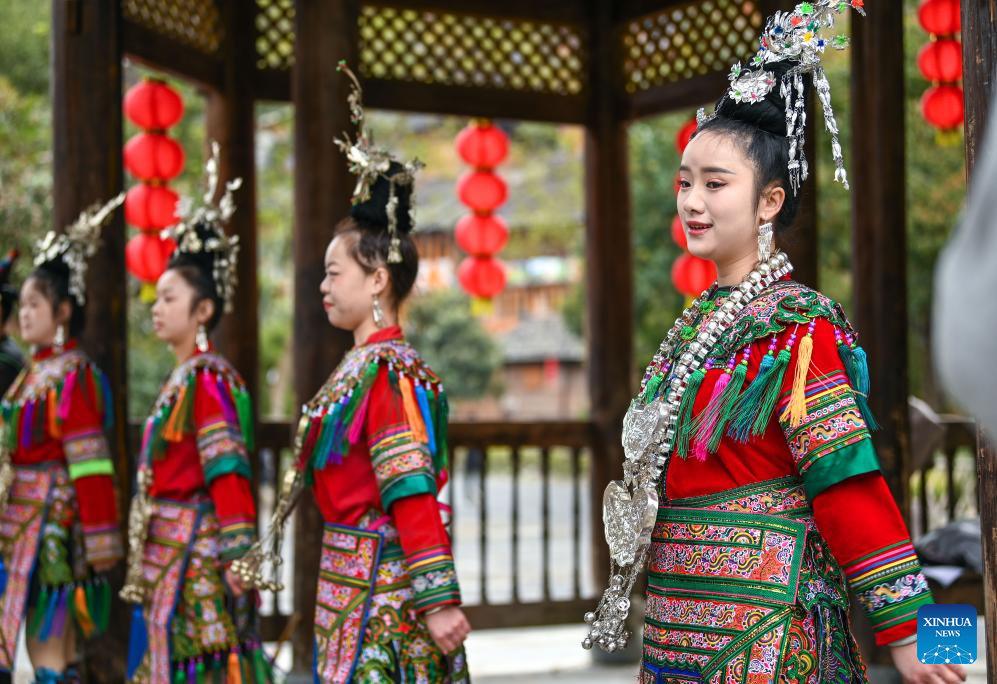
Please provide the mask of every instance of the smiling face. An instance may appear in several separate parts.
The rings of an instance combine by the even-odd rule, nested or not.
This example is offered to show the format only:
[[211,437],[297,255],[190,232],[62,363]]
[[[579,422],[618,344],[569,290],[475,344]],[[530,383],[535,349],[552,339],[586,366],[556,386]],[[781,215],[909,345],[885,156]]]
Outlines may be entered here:
[[758,226],[776,217],[785,197],[785,191],[779,186],[768,186],[759,194],[757,186],[755,166],[738,145],[727,135],[705,131],[694,138],[685,149],[680,168],[680,186],[677,199],[678,211],[688,243],[688,250],[694,255],[714,262],[722,272],[724,265],[752,260],[757,251]]
[[325,276],[320,287],[324,309],[331,325],[342,330],[355,331],[372,318],[372,303],[375,295],[383,296],[387,276],[385,267],[379,267],[369,274],[352,254],[352,249],[358,237],[355,233],[348,231],[338,234],[330,243],[325,254]]

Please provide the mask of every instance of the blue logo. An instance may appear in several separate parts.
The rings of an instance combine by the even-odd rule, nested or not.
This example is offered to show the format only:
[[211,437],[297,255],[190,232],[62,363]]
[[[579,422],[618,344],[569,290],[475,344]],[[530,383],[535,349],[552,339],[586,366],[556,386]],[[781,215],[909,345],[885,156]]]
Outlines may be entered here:
[[970,664],[976,662],[978,641],[977,634],[977,613],[975,607],[965,604],[932,604],[920,606],[917,615],[917,649],[920,662],[927,664]]

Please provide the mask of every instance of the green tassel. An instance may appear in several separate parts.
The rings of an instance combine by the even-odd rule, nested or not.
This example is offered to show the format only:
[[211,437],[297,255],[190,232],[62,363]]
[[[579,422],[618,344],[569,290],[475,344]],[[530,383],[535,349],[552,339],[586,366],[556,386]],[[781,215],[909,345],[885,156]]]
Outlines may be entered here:
[[253,680],[251,676],[251,670],[252,672],[251,664],[247,659],[244,654],[240,652],[239,657],[239,663],[241,676],[243,684],[250,684]]
[[196,668],[196,680],[197,684],[205,684],[205,666],[202,659],[197,661]]
[[258,684],[266,684],[271,681],[271,676],[270,669],[266,661],[261,647],[254,647],[252,656],[255,679]]
[[779,353],[772,369],[762,397],[759,412],[754,422],[752,432],[752,436],[760,436],[765,433],[781,393],[783,380],[791,358],[791,350],[785,347]]
[[656,373],[647,382],[642,399],[645,404],[649,403],[656,397],[660,386],[664,380],[664,376],[660,373]]
[[854,391],[856,403],[864,420],[871,431],[878,430],[880,426],[874,417],[868,403],[868,398],[871,388],[866,351],[862,347],[858,346],[851,348],[842,342],[838,349],[850,383]]
[[100,634],[106,633],[109,625],[111,605],[112,600],[110,584],[105,580],[101,580],[98,584],[98,600],[99,616],[96,622],[96,628]]
[[392,389],[399,392],[398,376],[393,368],[388,371],[389,383]]
[[675,451],[682,459],[687,457],[689,445],[693,431],[694,420],[693,416],[695,400],[705,375],[705,371],[700,367],[689,376],[676,419],[676,426]]
[[442,384],[439,389],[436,404],[436,422],[435,429],[437,444],[437,450],[436,459],[438,466],[438,471],[449,467],[448,427],[449,413],[449,406],[446,394]]
[[736,365],[731,375],[731,380],[717,399],[715,404],[707,407],[697,421],[697,427],[714,418],[714,413],[718,417],[710,434],[704,437],[708,438],[707,449],[709,453],[716,453],[722,440],[726,426],[731,416],[734,406],[743,387],[747,371],[747,363],[741,362]]
[[255,449],[255,436],[251,398],[245,390],[239,389],[234,391],[233,395],[242,434],[247,451],[251,454]]
[[50,592],[48,585],[42,585],[33,610],[28,623],[28,635],[33,638],[37,636],[43,623],[49,600]]
[[763,396],[776,362],[775,355],[769,352],[763,358],[760,364],[758,374],[747,388],[740,396],[730,411],[731,421],[726,433],[738,442],[746,442],[750,436],[752,428],[761,406]]
[[174,684],[186,684],[186,675],[181,665],[178,664],[173,677]]

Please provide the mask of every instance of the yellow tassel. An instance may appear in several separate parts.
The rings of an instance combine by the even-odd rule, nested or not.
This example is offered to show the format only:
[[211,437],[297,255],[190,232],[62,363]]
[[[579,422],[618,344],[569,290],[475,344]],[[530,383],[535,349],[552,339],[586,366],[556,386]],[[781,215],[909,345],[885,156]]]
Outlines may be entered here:
[[82,586],[77,586],[74,592],[74,599],[76,611],[76,620],[79,625],[84,636],[89,638],[95,629],[95,625],[88,611],[85,591]]
[[61,432],[58,421],[57,400],[56,391],[53,389],[48,392],[47,400],[48,428],[49,435],[53,438],[57,439],[61,438]]
[[805,394],[806,381],[811,361],[813,350],[813,338],[808,334],[802,340],[799,346],[795,371],[790,400],[788,406],[790,427],[795,428],[802,424],[807,414],[807,404]]
[[407,376],[399,374],[399,384],[402,396],[406,417],[413,433],[413,439],[422,443],[428,443],[428,437],[424,423],[415,396],[413,385]]
[[239,657],[237,653],[234,651],[228,655],[228,667],[227,684],[242,684],[242,681]]

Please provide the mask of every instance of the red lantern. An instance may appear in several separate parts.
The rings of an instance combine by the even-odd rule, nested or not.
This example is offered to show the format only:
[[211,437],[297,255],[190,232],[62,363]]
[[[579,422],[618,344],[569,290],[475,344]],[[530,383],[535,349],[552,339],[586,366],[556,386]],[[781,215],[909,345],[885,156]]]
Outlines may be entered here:
[[961,28],[961,12],[959,0],[922,0],[918,10],[918,17],[920,25],[927,33],[945,36],[958,33]]
[[484,125],[472,124],[464,128],[458,135],[456,139],[456,149],[461,158],[468,164],[477,168],[491,168],[500,164],[507,157],[509,145],[508,136],[499,128],[489,123]]
[[681,220],[679,215],[676,215],[671,225],[671,233],[673,241],[683,250],[687,250],[687,240]]
[[142,282],[155,283],[165,270],[170,256],[176,246],[173,240],[160,238],[156,233],[139,233],[130,239],[126,245],[125,252],[126,265],[129,272]]
[[485,215],[470,214],[465,216],[458,221],[455,228],[455,238],[458,245],[467,253],[476,256],[487,256],[492,255],[500,251],[508,241],[509,232],[505,223],[499,216],[491,214]]
[[676,137],[676,144],[679,154],[682,154],[689,143],[697,128],[697,119],[694,117],[683,126],[679,131]]
[[505,269],[501,261],[492,257],[483,257],[471,256],[463,260],[457,271],[457,277],[464,290],[473,296],[486,299],[490,299],[502,291],[505,285],[506,277]]
[[128,191],[125,200],[125,218],[128,223],[142,230],[151,231],[160,230],[174,224],[177,220],[175,213],[178,196],[173,190],[163,186],[141,184],[133,187]]
[[921,100],[921,106],[922,114],[927,121],[935,127],[943,130],[955,128],[964,121],[964,103],[963,92],[960,87],[952,85],[937,85],[926,90]]
[[182,99],[178,93],[163,81],[152,79],[146,79],[129,89],[125,95],[124,108],[127,117],[140,128],[146,129],[163,130],[175,125],[182,117],[184,109]]
[[940,39],[926,44],[920,50],[917,59],[919,69],[926,80],[934,82],[954,82],[961,79],[963,66],[962,57],[962,47],[959,41],[951,39]]
[[168,180],[177,176],[183,169],[185,158],[184,151],[178,142],[162,134],[148,133],[139,133],[128,141],[124,149],[124,162],[129,171],[141,180]]
[[675,262],[672,269],[672,281],[677,290],[688,297],[696,297],[709,287],[716,280],[717,274],[715,265],[710,261],[696,257],[688,253],[680,256]]
[[505,202],[507,195],[507,187],[505,181],[494,173],[483,171],[472,171],[462,176],[458,181],[457,190],[460,200],[474,211],[483,213],[493,211]]

